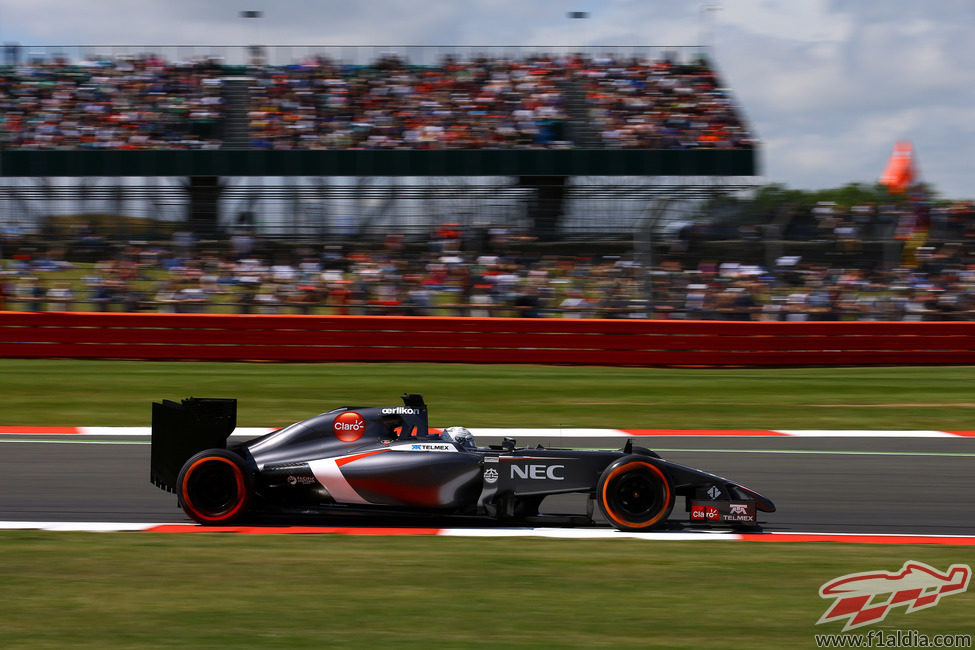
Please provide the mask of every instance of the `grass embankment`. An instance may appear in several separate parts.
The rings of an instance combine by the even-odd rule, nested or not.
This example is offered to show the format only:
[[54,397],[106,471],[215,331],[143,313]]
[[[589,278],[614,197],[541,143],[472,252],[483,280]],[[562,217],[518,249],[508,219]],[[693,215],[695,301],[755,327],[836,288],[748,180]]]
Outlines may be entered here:
[[[838,632],[841,624],[814,625],[830,603],[817,595],[821,583],[844,574],[872,569],[898,570],[907,557],[942,568],[964,559],[956,548],[739,544],[722,542],[670,543],[484,539],[194,535],[6,533],[0,537],[0,579],[9,595],[0,618],[5,647],[461,647],[562,647],[775,648],[812,647],[815,633]],[[916,629],[925,633],[966,633],[975,629],[972,595],[946,597],[937,607],[906,616],[903,606],[891,612],[881,629]]]
[[975,367],[944,367],[699,370],[676,369],[436,364],[309,364],[192,363],[38,360],[0,360],[0,425],[147,425],[152,400],[189,397],[236,397],[239,401],[238,423],[242,426],[278,426],[342,405],[395,405],[403,392],[418,392],[425,395],[435,426],[454,423],[474,427],[741,428],[770,429],[975,429]]

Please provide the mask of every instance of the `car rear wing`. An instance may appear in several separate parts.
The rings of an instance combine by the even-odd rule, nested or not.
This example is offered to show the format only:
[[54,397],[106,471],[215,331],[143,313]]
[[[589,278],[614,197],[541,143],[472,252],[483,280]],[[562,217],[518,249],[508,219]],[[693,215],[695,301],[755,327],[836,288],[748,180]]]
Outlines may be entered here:
[[174,492],[178,475],[184,463],[193,455],[206,449],[225,448],[227,439],[236,427],[237,400],[220,398],[188,398],[179,403],[167,400],[152,405],[150,479],[153,484],[166,491]]

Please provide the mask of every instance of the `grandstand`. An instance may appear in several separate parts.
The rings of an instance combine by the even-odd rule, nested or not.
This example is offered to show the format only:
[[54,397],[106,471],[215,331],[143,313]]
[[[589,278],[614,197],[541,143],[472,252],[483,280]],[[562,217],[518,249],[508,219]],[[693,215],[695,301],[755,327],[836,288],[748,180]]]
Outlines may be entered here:
[[392,231],[421,237],[446,220],[467,229],[499,228],[541,240],[625,238],[674,212],[678,203],[750,186],[757,171],[756,138],[712,63],[696,48],[555,48],[343,47],[199,48],[167,47],[40,48],[27,51],[8,46],[0,87],[0,215],[14,215],[23,227],[37,230],[48,216],[103,214],[187,223],[201,237],[214,237],[245,225],[263,236],[312,241],[380,236]]

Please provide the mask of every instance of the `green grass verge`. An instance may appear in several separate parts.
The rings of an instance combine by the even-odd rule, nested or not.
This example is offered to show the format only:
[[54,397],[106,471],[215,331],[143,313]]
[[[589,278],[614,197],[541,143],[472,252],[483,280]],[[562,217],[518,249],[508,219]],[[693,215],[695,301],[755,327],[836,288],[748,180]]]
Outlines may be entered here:
[[[957,548],[707,542],[693,543],[610,541],[292,536],[173,535],[144,533],[98,534],[17,532],[0,535],[0,580],[7,594],[1,616],[4,647],[389,647],[580,648],[661,647],[674,648],[813,647],[815,633],[839,632],[841,624],[814,625],[830,603],[817,595],[820,584],[843,574],[875,569],[896,570],[909,558],[941,568],[966,559]],[[916,629],[923,633],[970,633],[975,627],[973,595],[964,594],[944,599],[937,607],[907,615],[903,607],[893,610],[878,629]]]
[[0,360],[0,392],[4,397],[0,425],[148,425],[151,401],[189,397],[238,397],[240,426],[279,426],[342,405],[394,405],[403,391],[424,393],[435,425],[463,424],[467,426],[536,427],[830,429],[975,429],[975,367],[756,369],[723,370],[440,364],[300,364],[194,363],[40,360]]

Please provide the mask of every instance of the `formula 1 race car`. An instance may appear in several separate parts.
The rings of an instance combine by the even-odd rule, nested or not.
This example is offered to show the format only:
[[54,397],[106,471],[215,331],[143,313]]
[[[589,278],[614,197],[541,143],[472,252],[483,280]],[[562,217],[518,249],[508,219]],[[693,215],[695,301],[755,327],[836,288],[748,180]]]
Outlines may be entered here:
[[402,407],[341,407],[228,448],[227,440],[236,426],[236,399],[189,398],[177,403],[168,400],[152,404],[151,483],[178,496],[179,505],[190,518],[207,525],[227,524],[258,513],[294,515],[343,513],[490,518],[508,523],[541,523],[559,518],[538,513],[542,500],[551,495],[577,493],[588,495],[586,515],[566,515],[573,522],[593,523],[594,501],[610,524],[619,529],[642,531],[665,526],[678,496],[684,496],[690,522],[749,527],[757,526],[757,512],[775,512],[774,503],[756,492],[721,477],[664,460],[650,450],[627,443],[619,450],[580,450],[516,447],[515,441],[506,437],[500,446],[478,447],[469,431],[461,427],[430,431],[426,406],[421,395],[404,394]]

